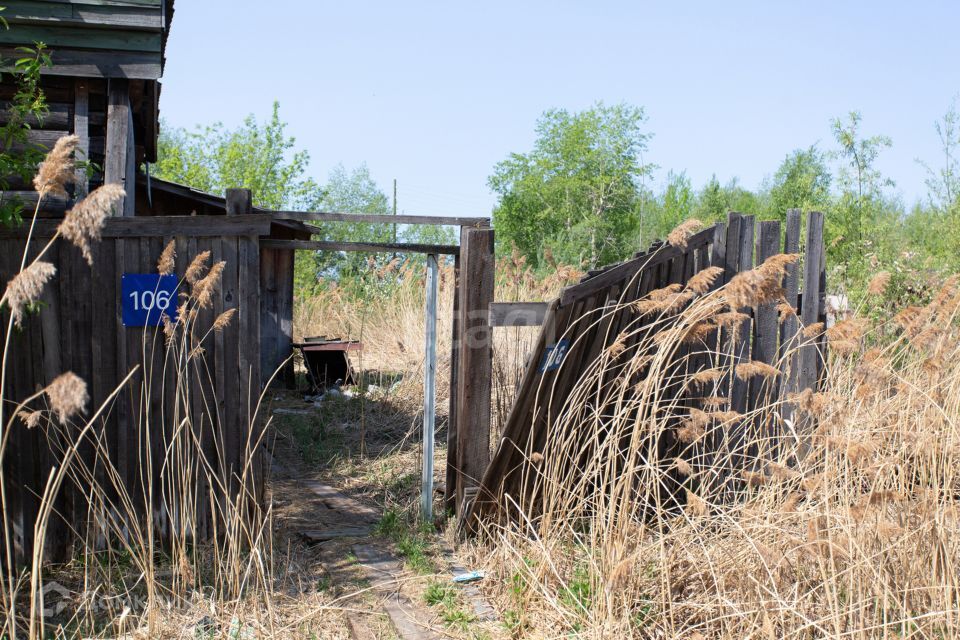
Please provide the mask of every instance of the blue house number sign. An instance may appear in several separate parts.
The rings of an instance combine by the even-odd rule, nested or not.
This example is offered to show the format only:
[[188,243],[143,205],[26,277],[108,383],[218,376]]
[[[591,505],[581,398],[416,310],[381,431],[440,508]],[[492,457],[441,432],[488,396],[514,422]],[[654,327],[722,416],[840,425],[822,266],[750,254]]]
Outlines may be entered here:
[[545,349],[543,357],[539,367],[539,372],[543,373],[558,369],[561,365],[569,349],[569,339],[562,339],[553,345],[548,345]]
[[176,320],[178,276],[174,275],[140,274],[122,274],[122,322],[124,326],[133,327],[156,326],[162,324],[162,317],[165,313],[171,320]]

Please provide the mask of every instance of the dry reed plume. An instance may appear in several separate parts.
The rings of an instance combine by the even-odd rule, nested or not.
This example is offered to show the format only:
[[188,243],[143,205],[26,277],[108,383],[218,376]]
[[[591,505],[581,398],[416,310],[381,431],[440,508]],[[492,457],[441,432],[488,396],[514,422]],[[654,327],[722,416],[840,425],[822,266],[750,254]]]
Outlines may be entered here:
[[[514,637],[735,638],[887,637],[960,638],[960,397],[960,329],[955,306],[956,284],[948,282],[929,304],[877,324],[855,317],[828,330],[824,389],[791,391],[790,372],[797,364],[798,349],[817,349],[810,340],[824,332],[821,326],[806,328],[799,347],[787,351],[775,365],[732,359],[723,342],[691,343],[685,338],[704,326],[732,326],[731,310],[777,302],[783,270],[796,256],[778,256],[721,289],[698,286],[698,296],[679,307],[663,303],[677,292],[657,292],[643,309],[661,314],[637,318],[626,332],[637,347],[598,357],[556,414],[537,464],[525,470],[525,493],[505,497],[503,519],[489,523],[467,559],[487,569],[487,592],[510,617]],[[767,402],[743,414],[726,409],[725,385],[734,375],[770,390]],[[622,367],[623,358],[643,358],[643,368]]]

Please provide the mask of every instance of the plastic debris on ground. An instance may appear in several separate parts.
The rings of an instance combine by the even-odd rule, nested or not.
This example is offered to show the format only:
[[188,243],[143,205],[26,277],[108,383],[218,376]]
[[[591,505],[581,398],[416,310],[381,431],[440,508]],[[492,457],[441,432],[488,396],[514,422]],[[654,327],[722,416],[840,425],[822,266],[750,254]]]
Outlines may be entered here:
[[485,575],[483,571],[473,571],[465,573],[459,574],[452,577],[452,582],[460,584],[465,584],[477,581],[483,579]]

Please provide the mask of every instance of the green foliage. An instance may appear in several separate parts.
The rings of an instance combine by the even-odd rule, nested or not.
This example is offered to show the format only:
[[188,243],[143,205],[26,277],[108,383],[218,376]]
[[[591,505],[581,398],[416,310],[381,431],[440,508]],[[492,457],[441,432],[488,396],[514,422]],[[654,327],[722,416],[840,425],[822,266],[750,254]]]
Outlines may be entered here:
[[406,565],[417,573],[426,574],[434,573],[436,568],[430,556],[431,543],[429,539],[431,532],[429,523],[422,523],[418,526],[406,518],[404,514],[395,509],[387,509],[377,525],[376,532],[380,535],[385,536],[394,542],[398,555],[404,558]]
[[823,211],[829,208],[831,201],[830,189],[832,179],[824,154],[814,146],[804,149],[796,149],[785,158],[775,174],[770,189],[770,208],[781,220],[785,220],[787,210],[796,208],[802,211]]
[[883,177],[874,165],[881,151],[892,146],[891,138],[881,135],[865,137],[861,134],[862,115],[852,110],[845,121],[838,118],[832,122],[833,135],[839,148],[832,156],[843,162],[838,175],[839,197],[826,221],[826,239],[832,257],[847,262],[863,257],[866,244],[876,232],[881,216],[886,213],[884,188],[894,186],[893,181]]
[[927,173],[926,184],[928,188],[930,206],[937,212],[960,215],[960,167],[958,167],[958,149],[960,149],[960,114],[957,109],[956,98],[951,104],[942,120],[935,123],[935,129],[941,144],[944,158],[942,167],[933,168],[927,162],[919,161]]
[[[386,252],[379,254],[324,251],[298,255],[296,284],[300,294],[306,294],[319,284],[319,278],[335,280],[348,289],[383,288],[382,280],[375,278],[371,279],[374,270],[381,270],[392,260],[402,261],[412,258],[402,252]],[[387,215],[391,213],[390,201],[372,178],[366,165],[362,164],[350,171],[340,164],[332,170],[323,191],[316,200],[309,203],[308,209],[320,211]],[[450,244],[455,242],[453,231],[449,227],[420,225],[398,225],[379,223],[338,223],[318,223],[318,237],[326,241],[388,243],[399,242],[433,244]]]
[[558,261],[591,267],[621,259],[635,251],[632,242],[639,230],[642,180],[652,169],[640,160],[649,136],[640,129],[645,119],[644,109],[624,104],[610,106],[600,103],[586,110],[572,113],[562,109],[548,110],[538,120],[533,150],[526,154],[515,153],[495,166],[488,184],[500,199],[493,213],[501,253],[515,245],[534,267],[538,266],[544,250],[549,248]]
[[223,194],[227,188],[247,188],[251,190],[255,206],[271,209],[300,209],[319,198],[323,191],[313,180],[305,175],[309,161],[309,152],[302,150],[297,151],[295,138],[286,136],[286,124],[279,117],[279,103],[274,102],[270,118],[261,124],[252,114],[236,129],[230,130],[220,123],[197,128],[192,132],[163,125],[158,143],[158,160],[151,170],[156,177],[189,186],[212,194]]
[[[41,70],[51,65],[50,55],[42,43],[36,43],[35,47],[17,47],[19,56],[13,63],[12,77],[16,89],[13,97],[6,109],[6,121],[0,128],[0,191],[11,189],[11,179],[16,178],[29,184],[44,156],[47,150],[29,143],[28,136],[31,129],[30,118],[42,121],[48,112],[47,102],[40,85]],[[0,225],[19,224],[23,203],[16,199],[5,199],[0,205]],[[22,148],[14,149],[15,144]]]

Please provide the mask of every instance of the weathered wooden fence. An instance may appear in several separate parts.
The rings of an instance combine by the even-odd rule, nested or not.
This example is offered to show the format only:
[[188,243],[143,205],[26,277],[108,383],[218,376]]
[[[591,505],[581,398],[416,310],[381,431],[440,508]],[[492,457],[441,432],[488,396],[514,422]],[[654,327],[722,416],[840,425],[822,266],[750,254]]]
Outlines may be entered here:
[[[56,266],[57,274],[43,291],[41,308],[25,318],[22,328],[13,330],[7,355],[6,419],[16,403],[44,388],[59,374],[70,370],[89,383],[90,400],[87,414],[74,421],[80,424],[103,404],[132,369],[138,372],[107,405],[94,430],[104,445],[99,453],[91,437],[79,448],[79,465],[91,471],[112,500],[117,492],[103,476],[107,461],[115,469],[140,518],[153,517],[161,536],[190,528],[189,536],[208,537],[215,511],[210,498],[226,486],[234,493],[251,435],[251,420],[260,390],[259,307],[259,236],[270,233],[269,215],[122,218],[108,218],[100,242],[92,245],[93,263],[90,267],[76,247],[58,239],[43,258]],[[161,253],[169,241],[176,243],[176,271],[182,293],[190,290],[183,280],[189,262],[209,250],[211,264],[225,260],[221,284],[216,288],[210,306],[198,308],[193,338],[199,346],[187,366],[173,361],[165,344],[163,327],[123,326],[120,298],[123,274],[155,274]],[[33,530],[42,495],[52,468],[59,466],[71,436],[79,431],[76,423],[60,434],[12,421],[5,463],[7,510],[19,559],[29,559],[34,546]],[[90,500],[89,486],[68,482],[55,501],[56,513],[45,534],[49,559],[67,556],[74,535],[87,536],[104,509],[117,508]],[[26,228],[0,231],[0,278],[4,283],[19,271]],[[175,429],[191,426],[205,462],[180,468],[168,449]],[[162,501],[163,487],[172,488],[177,474],[192,473],[195,513],[172,512],[182,508]],[[39,220],[30,247],[34,254],[54,233],[58,220]],[[232,309],[236,313],[220,331],[210,330],[215,318]],[[210,477],[223,479],[225,486],[210,486]],[[5,310],[0,317],[5,332],[9,315]],[[42,408],[42,399],[31,403],[31,408]]]
[[[727,221],[691,236],[683,247],[659,243],[628,261],[590,273],[579,283],[567,288],[547,308],[539,338],[531,355],[498,446],[484,474],[474,501],[463,506],[466,526],[503,515],[506,498],[529,505],[536,503],[537,473],[532,462],[536,454],[551,455],[543,450],[563,405],[601,353],[620,337],[622,329],[630,325],[633,335],[616,360],[623,364],[635,357],[645,324],[652,326],[652,318],[644,319],[630,303],[671,284],[683,284],[706,267],[721,267],[724,273],[713,283],[715,289],[777,253],[798,253],[801,248],[801,213],[793,209],[786,214],[785,230],[779,221],[755,222],[754,217],[731,213]],[[773,394],[785,395],[815,386],[822,370],[821,350],[810,341],[797,348],[799,327],[822,321],[824,314],[825,273],[822,213],[807,213],[803,263],[789,266],[783,286],[786,300],[798,313],[780,323],[775,303],[741,311],[749,315],[738,331],[714,331],[706,339],[705,351],[724,353],[735,362],[758,361],[785,369],[775,390],[766,381],[729,376],[724,385],[731,409],[744,415],[768,402]],[[735,473],[737,464],[746,464],[746,452],[737,450],[752,425],[732,424],[722,439],[727,455],[728,473]],[[679,449],[673,435],[666,432],[657,444],[663,460]],[[712,365],[704,358],[681,358],[685,376]],[[676,384],[664,381],[665,393],[679,393]],[[722,446],[715,437],[706,446]],[[756,429],[774,428],[768,424],[756,424]],[[705,451],[704,460],[715,452]],[[781,358],[790,349],[791,357]]]

